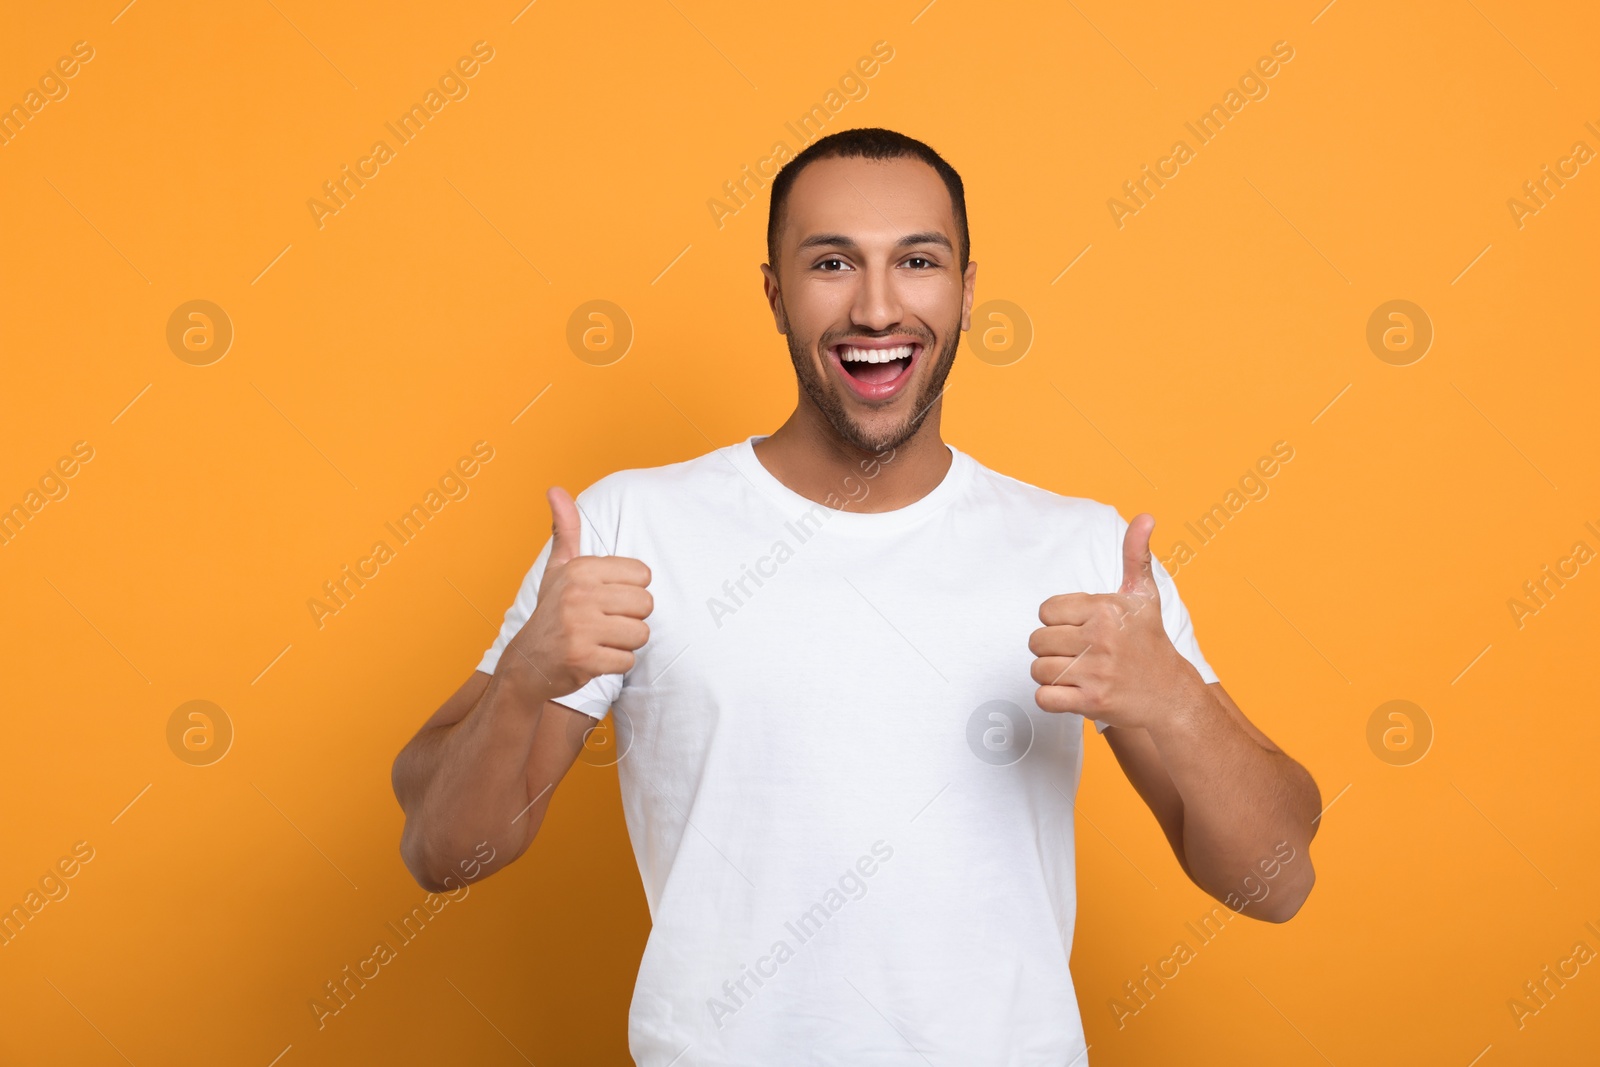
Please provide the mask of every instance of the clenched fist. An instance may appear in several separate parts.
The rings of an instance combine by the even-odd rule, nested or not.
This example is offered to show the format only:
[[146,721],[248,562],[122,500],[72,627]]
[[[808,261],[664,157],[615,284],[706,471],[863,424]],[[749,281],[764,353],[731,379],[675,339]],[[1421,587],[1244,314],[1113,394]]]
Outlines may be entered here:
[[1045,625],[1031,634],[1029,647],[1036,657],[1030,673],[1039,686],[1034,700],[1043,711],[1072,712],[1121,728],[1147,727],[1192,701],[1196,685],[1205,686],[1198,672],[1173,646],[1164,629],[1158,589],[1154,580],[1149,540],[1156,520],[1142,513],[1129,524],[1123,547],[1123,583],[1116,594],[1070,593],[1051,597],[1043,603],[1038,616]]
[[580,517],[572,498],[563,489],[553,488],[547,492],[553,519],[553,542],[532,615],[509,644],[499,664],[518,681],[546,699],[569,695],[599,675],[624,673],[635,665],[634,652],[646,643],[650,632],[644,620],[653,611],[653,599],[647,587],[652,577],[649,568],[637,559],[613,556],[579,556]]

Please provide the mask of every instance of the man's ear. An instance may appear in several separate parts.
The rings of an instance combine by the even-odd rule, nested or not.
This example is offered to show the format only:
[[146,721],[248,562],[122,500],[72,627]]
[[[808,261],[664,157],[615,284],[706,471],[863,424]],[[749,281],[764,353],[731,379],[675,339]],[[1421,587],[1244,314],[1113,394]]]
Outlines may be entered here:
[[970,318],[975,292],[975,284],[978,265],[976,261],[969,261],[963,276],[963,298],[960,330],[964,332],[970,330]]
[[763,286],[766,299],[773,314],[776,328],[781,335],[787,335],[789,331],[781,296],[781,289],[776,271],[769,264],[763,264],[759,267],[763,277]]

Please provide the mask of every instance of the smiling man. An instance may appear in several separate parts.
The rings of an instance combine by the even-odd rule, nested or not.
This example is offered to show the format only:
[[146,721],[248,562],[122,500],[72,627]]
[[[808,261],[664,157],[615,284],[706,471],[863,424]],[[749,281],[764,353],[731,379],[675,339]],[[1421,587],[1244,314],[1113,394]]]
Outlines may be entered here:
[[1094,720],[1191,880],[1242,914],[1283,922],[1307,899],[1319,794],[1309,774],[1245,718],[1203,657],[1174,583],[1149,555],[1150,515],[1127,522],[1108,504],[1054,494],[989,470],[940,438],[943,387],[969,320],[976,285],[961,178],[927,145],[890,131],[864,128],[822,138],[790,162],[773,182],[764,290],[798,378],[798,405],[782,427],[682,463],[609,475],[577,497],[550,490],[553,530],[477,669],[395,760],[394,787],[407,816],[401,853],[418,882],[432,891],[492,872],[525,852],[595,721],[613,715],[626,821],[653,921],[630,1010],[629,1047],[638,1064],[1080,1064],[1088,1059],[1069,963],[1075,919],[1074,810],[1087,718]]

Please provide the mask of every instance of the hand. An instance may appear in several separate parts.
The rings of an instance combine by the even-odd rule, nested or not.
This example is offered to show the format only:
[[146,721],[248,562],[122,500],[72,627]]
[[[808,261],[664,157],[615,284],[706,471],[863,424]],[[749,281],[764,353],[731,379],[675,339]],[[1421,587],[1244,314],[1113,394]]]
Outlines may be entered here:
[[599,675],[623,673],[634,667],[634,652],[647,642],[650,630],[643,620],[653,611],[653,599],[647,588],[652,576],[648,566],[636,559],[614,556],[579,556],[580,516],[570,495],[557,486],[547,492],[553,519],[553,542],[532,615],[510,643],[499,664],[546,699],[569,695]]
[[1123,580],[1117,594],[1070,593],[1051,597],[1040,606],[1039,618],[1045,625],[1031,634],[1029,647],[1036,657],[1030,674],[1040,685],[1034,700],[1043,711],[1077,713],[1119,727],[1149,727],[1183,706],[1201,677],[1173,646],[1164,629],[1149,544],[1155,521],[1152,515],[1140,514],[1128,526],[1123,547]]

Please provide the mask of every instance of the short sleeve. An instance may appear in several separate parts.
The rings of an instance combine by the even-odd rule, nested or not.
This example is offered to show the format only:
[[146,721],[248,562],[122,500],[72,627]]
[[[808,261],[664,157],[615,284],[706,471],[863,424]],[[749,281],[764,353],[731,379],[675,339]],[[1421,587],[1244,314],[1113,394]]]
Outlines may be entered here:
[[[509,643],[530,618],[537,603],[537,594],[554,542],[548,539],[524,578],[512,603],[506,612],[497,636],[478,664],[477,670],[493,675]],[[555,698],[556,702],[596,718],[604,718],[610,706],[621,692],[624,674],[600,675],[573,693]],[[608,550],[600,546],[588,518],[580,526],[580,555],[609,554]],[[580,509],[589,511],[589,502],[581,494],[578,501]]]
[[[1177,651],[1192,665],[1207,684],[1218,682],[1218,677],[1201,652],[1189,614],[1179,595],[1175,582],[1165,570],[1159,558],[1152,553],[1153,572],[1160,598],[1164,629]],[[1117,514],[1115,539],[1112,543],[1114,553],[1113,574],[1117,576],[1116,584],[1120,584],[1121,566],[1121,548],[1129,523]],[[1095,719],[1097,732],[1104,732],[1108,725]]]

